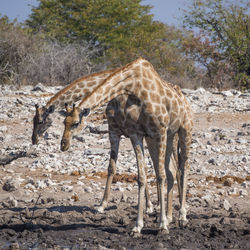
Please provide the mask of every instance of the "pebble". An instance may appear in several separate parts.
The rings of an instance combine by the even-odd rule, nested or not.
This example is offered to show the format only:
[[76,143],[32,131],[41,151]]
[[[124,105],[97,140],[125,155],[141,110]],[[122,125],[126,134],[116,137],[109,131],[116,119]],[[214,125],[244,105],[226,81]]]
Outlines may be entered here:
[[240,189],[239,192],[240,195],[243,196],[248,196],[248,191],[244,189]]
[[61,187],[61,190],[67,192],[72,192],[73,190],[73,186],[65,185]]
[[231,205],[228,201],[228,200],[225,199],[223,203],[223,206],[226,211],[229,211],[230,207],[231,209]]
[[[58,187],[65,192],[72,192],[74,187],[72,183],[62,182],[57,183],[52,180],[53,173],[69,175],[74,171],[81,173],[87,173],[103,171],[106,172],[108,167],[110,148],[108,134],[108,124],[99,125],[89,122],[88,127],[76,136],[76,140],[72,140],[71,149],[67,152],[60,152],[60,139],[62,134],[63,124],[63,118],[55,112],[54,118],[61,127],[58,127],[53,124],[48,130],[40,144],[36,145],[31,145],[30,138],[31,134],[31,130],[28,126],[24,132],[17,136],[9,133],[10,128],[5,125],[0,125],[0,142],[2,147],[0,153],[6,155],[14,151],[18,151],[22,148],[31,149],[35,150],[38,156],[25,166],[32,174],[38,171],[43,171],[43,179],[39,180],[26,176],[23,180],[15,178],[8,180],[1,180],[2,188],[7,192],[12,192],[18,190],[22,182],[26,193],[32,193],[41,189]],[[203,130],[193,133],[192,147],[190,160],[192,173],[199,175],[203,174],[206,176],[210,175],[220,177],[229,174],[235,176],[240,174],[245,177],[250,174],[250,169],[247,165],[249,161],[249,133],[250,123],[242,122],[238,130],[222,128],[218,126],[211,126],[208,130]],[[248,104],[250,97],[250,92],[242,94],[238,91],[234,90],[229,90],[221,92],[199,88],[196,90],[183,90],[190,102],[194,112],[201,113],[207,110],[213,113],[219,113],[223,112],[227,113],[244,112]],[[41,95],[41,92],[55,93],[62,87],[47,87],[39,83],[35,87],[29,86],[24,86],[19,90],[14,92],[19,97],[9,98],[5,96],[13,96],[13,91],[9,86],[0,87],[0,102],[1,114],[0,121],[10,122],[16,118],[20,118],[23,124],[30,123],[32,119],[31,113],[33,114],[35,110],[34,105],[38,101],[37,97],[30,97],[30,95]],[[132,147],[124,149],[122,145],[124,137],[122,137],[120,150],[117,164],[118,170],[122,173],[137,174],[137,167],[135,157]],[[235,188],[233,183],[230,183],[229,187],[222,186],[218,193],[222,196],[226,194],[239,194],[244,197],[248,195],[246,188],[250,186],[249,182],[243,182],[239,188]],[[76,184],[87,193],[91,193],[95,190],[99,188],[100,184],[85,187],[84,182],[85,176],[81,176],[77,180]],[[194,199],[196,203],[212,203],[215,198],[212,193],[208,193],[202,199],[198,198]],[[129,183],[123,186],[115,185],[114,189],[122,192],[126,190],[130,191],[134,189]],[[189,185],[191,193],[196,196],[196,185],[190,181]],[[40,98],[39,104],[43,106],[50,97]],[[151,161],[146,156],[146,163],[150,166],[149,169],[154,174]],[[11,169],[5,168],[11,177],[15,175],[15,171]],[[98,148],[94,148],[91,144],[95,139]],[[8,145],[8,141],[14,141],[13,145]],[[21,95],[29,95],[29,98]]]
[[12,179],[10,179],[6,181],[3,185],[2,189],[8,192],[12,192],[18,189],[19,185],[19,183],[18,183],[14,180]]
[[7,126],[0,126],[0,132],[3,133],[3,132],[7,132]]
[[91,193],[93,191],[91,187],[85,187],[84,190],[86,193]]

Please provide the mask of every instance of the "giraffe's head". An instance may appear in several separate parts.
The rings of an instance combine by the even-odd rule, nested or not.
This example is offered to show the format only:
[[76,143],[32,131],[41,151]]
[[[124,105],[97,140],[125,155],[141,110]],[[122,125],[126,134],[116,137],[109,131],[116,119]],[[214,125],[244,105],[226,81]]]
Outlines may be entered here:
[[51,126],[52,122],[53,121],[49,118],[49,114],[54,112],[54,105],[50,106],[49,108],[43,107],[39,108],[39,107],[36,103],[35,108],[36,108],[35,115],[33,119],[33,127],[32,140],[32,144],[37,144],[39,140],[39,137],[41,137],[47,129]]
[[80,131],[84,126],[83,116],[87,116],[89,113],[89,109],[86,109],[82,110],[74,105],[72,109],[67,105],[69,104],[65,104],[66,114],[66,116],[64,122],[64,127],[65,125],[63,136],[61,142],[61,151],[66,151],[68,150],[70,146],[70,142],[73,136],[80,132]]

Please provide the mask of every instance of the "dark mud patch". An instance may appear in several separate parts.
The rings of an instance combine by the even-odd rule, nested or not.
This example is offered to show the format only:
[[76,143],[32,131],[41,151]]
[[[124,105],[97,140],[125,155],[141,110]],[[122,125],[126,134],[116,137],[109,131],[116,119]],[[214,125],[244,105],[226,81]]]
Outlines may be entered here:
[[[176,219],[170,226],[170,233],[166,235],[157,230],[157,216],[158,212],[144,216],[145,227],[142,231],[141,237],[137,238],[130,237],[130,232],[135,223],[137,211],[135,206],[120,203],[116,206],[110,206],[105,213],[100,214],[90,207],[72,206],[59,206],[35,208],[32,219],[25,221],[24,211],[22,208],[13,210],[6,209],[6,216],[1,217],[0,230],[0,245],[1,249],[7,249],[16,244],[22,249],[62,249],[67,246],[70,249],[100,249],[103,247],[115,249],[160,249],[164,248],[173,249],[179,249],[183,248],[190,249],[250,249],[250,229],[249,225],[250,221],[249,215],[245,214],[240,214],[237,209],[233,209],[229,212],[214,211],[203,209],[196,213],[190,210],[188,218],[189,222],[186,227],[180,228]],[[178,211],[174,210],[174,218],[177,218]],[[23,213],[22,219],[19,215]]]

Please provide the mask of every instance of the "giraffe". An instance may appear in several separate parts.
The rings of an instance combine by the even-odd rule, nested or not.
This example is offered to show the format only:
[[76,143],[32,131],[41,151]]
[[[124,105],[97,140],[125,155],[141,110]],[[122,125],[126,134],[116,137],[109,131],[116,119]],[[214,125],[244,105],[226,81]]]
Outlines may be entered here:
[[[137,102],[138,106],[135,106],[135,101],[134,96],[121,95],[121,96],[115,98],[109,102],[106,111],[106,116],[108,120],[109,129],[109,137],[111,146],[110,159],[108,170],[108,174],[104,194],[102,201],[100,205],[97,209],[99,212],[103,212],[107,205],[109,199],[111,183],[116,172],[116,163],[118,156],[119,145],[121,137],[121,135],[125,135],[126,137],[130,137],[131,132],[138,124],[130,117],[134,111],[126,108],[132,105],[139,111],[135,111],[141,113],[141,108],[139,100]],[[73,135],[77,133],[82,127],[77,125],[80,123],[79,116],[79,110],[73,103],[73,108],[71,109],[68,104],[65,104],[66,112],[68,118],[65,119],[65,124],[67,128],[65,128],[66,132],[61,142],[61,150],[64,151],[68,150],[70,146],[70,141]],[[173,178],[168,182],[168,194],[170,197],[168,200],[168,208],[167,213],[168,223],[172,223],[172,199],[174,179],[177,179],[178,189],[180,184],[179,175],[177,175],[177,167],[176,162],[178,162],[177,154],[178,142],[178,136],[176,135],[174,139],[174,145],[175,153],[171,157],[170,166],[170,170],[172,174]],[[149,195],[147,186],[146,182],[145,192],[146,190],[146,195],[147,213],[153,213],[153,208],[152,204],[149,199]],[[153,155],[153,148],[149,148],[149,152]],[[157,185],[158,203],[159,201],[159,190]],[[143,162],[145,169],[147,169],[145,162]],[[78,127],[78,129],[74,128]]]
[[35,107],[36,111],[33,121],[32,144],[38,144],[39,139],[44,133],[52,124],[52,120],[49,116],[57,109],[63,109],[66,102],[70,104],[70,103],[74,103],[80,100],[86,96],[90,93],[112,73],[116,70],[113,69],[91,74],[78,79],[67,86],[58,92],[47,102],[45,106],[40,108],[36,103]]
[[[136,224],[132,231],[132,235],[140,234],[143,224],[143,208],[145,187],[146,183],[145,164],[143,160],[143,137],[146,140],[156,174],[159,191],[160,215],[160,222],[159,229],[167,233],[168,231],[168,224],[172,221],[172,216],[166,217],[164,199],[164,185],[167,174],[168,186],[167,201],[168,199],[168,210],[172,201],[172,189],[174,177],[173,166],[171,158],[172,152],[176,159],[177,169],[176,174],[180,197],[179,223],[182,225],[187,221],[186,216],[186,194],[187,176],[189,168],[188,159],[191,141],[191,133],[193,125],[191,108],[179,87],[168,83],[162,80],[149,62],[142,57],[118,69],[108,77],[76,106],[71,113],[66,116],[64,123],[65,127],[61,143],[62,151],[78,128],[83,120],[83,116],[88,116],[91,111],[107,102],[124,95],[132,96],[131,104],[127,100],[123,105],[124,115],[121,120],[123,126],[118,127],[121,130],[128,127],[133,129],[128,130],[128,135],[133,145],[137,160],[138,170],[138,210]],[[176,136],[178,136],[178,147],[175,146],[176,142]]]
[[[33,119],[33,124],[32,143],[37,144],[39,140],[39,136],[42,136],[45,131],[52,125],[52,121],[49,116],[57,109],[62,109],[66,103],[70,104],[82,99],[90,93],[109,76],[116,70],[113,69],[91,74],[78,79],[58,92],[47,102],[45,106],[40,108],[37,104],[35,106],[36,110],[35,115]],[[101,206],[97,207],[98,212],[103,212],[109,198],[110,194],[111,185],[114,174],[112,169],[114,165],[113,161],[111,159],[110,162],[106,187],[104,191],[103,201]],[[146,187],[145,192],[147,212],[152,214],[153,210],[153,206],[150,200],[149,195],[148,187]],[[114,140],[110,137],[111,150],[117,147],[116,140]],[[69,106],[66,111],[69,113]],[[84,124],[82,123],[80,128],[82,128]],[[110,157],[112,158],[112,153]],[[109,126],[111,129],[112,130],[111,126]],[[112,134],[111,130],[110,133]],[[116,117],[113,118],[116,119]]]

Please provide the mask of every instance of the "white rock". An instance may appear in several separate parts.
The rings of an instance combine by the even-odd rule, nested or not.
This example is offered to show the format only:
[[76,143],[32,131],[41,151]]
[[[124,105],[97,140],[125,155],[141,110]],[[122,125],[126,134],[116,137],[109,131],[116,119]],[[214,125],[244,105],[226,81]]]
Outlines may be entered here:
[[248,196],[248,191],[244,189],[244,191],[242,188],[240,191],[239,189],[239,194],[242,196]]
[[0,126],[0,132],[7,132],[7,126]]
[[48,187],[51,186],[52,186],[57,184],[54,182],[49,178],[44,181],[47,185]]
[[4,184],[2,188],[4,190],[8,192],[11,192],[17,190],[19,187],[19,182],[15,181],[17,180],[12,179],[8,179]]
[[35,183],[35,187],[39,189],[43,189],[47,187],[47,185],[44,180],[39,180]]
[[84,186],[84,183],[80,181],[77,181],[77,185]]
[[234,195],[238,194],[238,189],[234,187],[235,188],[230,189],[228,192],[229,195]]
[[33,91],[38,91],[45,92],[45,88],[43,84],[42,83],[38,83],[32,90]]
[[91,187],[85,187],[84,190],[86,193],[91,193],[93,191]]
[[231,90],[226,90],[228,91],[223,91],[221,92],[224,96],[229,97],[233,97],[234,96]]
[[230,207],[231,209],[231,205],[228,201],[228,200],[225,199],[223,203],[223,206],[226,211],[229,211]]
[[67,192],[72,192],[73,190],[73,186],[65,185],[61,187],[61,190]]
[[24,188],[26,189],[35,190],[35,186],[33,184],[29,183],[25,185]]
[[213,198],[211,194],[206,194],[206,195],[202,197],[207,204],[211,204],[209,203],[213,202]]
[[11,197],[8,198],[7,201],[10,207],[17,207],[18,206],[18,202],[15,198],[11,196]]

